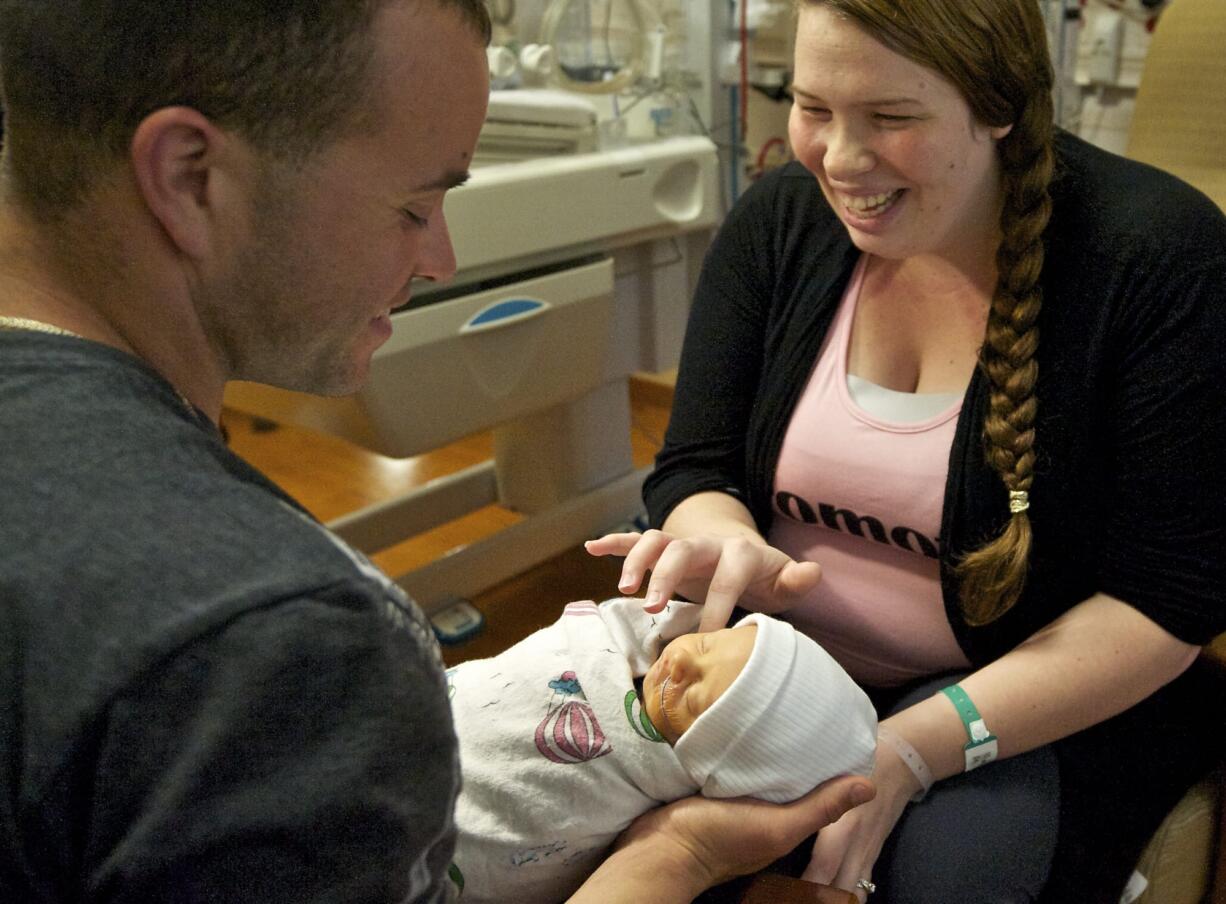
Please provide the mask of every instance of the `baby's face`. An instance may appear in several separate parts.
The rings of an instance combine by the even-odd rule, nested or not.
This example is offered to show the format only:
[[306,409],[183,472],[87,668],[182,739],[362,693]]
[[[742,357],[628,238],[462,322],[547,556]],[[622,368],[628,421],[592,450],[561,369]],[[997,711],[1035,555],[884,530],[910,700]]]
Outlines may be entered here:
[[670,744],[675,744],[682,734],[728,689],[747,663],[755,643],[757,626],[751,625],[705,633],[683,635],[671,641],[645,675],[643,682],[643,705],[650,720]]

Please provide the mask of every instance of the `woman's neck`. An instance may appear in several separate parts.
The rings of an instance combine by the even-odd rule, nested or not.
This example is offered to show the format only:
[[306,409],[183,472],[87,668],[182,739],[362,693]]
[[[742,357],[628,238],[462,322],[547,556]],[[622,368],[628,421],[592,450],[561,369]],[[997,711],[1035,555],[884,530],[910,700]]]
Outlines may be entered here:
[[900,260],[894,260],[871,256],[867,262],[866,281],[871,281],[874,288],[885,290],[896,297],[930,299],[936,301],[952,299],[975,300],[981,303],[989,302],[994,294],[997,277],[997,271],[994,259],[981,256],[973,260],[957,261],[939,255],[918,255]]

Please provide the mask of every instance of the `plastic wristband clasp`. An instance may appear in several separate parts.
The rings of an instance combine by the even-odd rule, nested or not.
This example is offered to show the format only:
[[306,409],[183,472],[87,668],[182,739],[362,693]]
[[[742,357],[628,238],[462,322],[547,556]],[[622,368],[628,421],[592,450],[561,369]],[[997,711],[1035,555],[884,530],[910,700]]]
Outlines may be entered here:
[[965,728],[969,741],[964,748],[965,764],[965,771],[970,771],[996,759],[998,754],[998,739],[987,727],[984,720],[967,694],[958,684],[941,689],[943,693],[954,706]]

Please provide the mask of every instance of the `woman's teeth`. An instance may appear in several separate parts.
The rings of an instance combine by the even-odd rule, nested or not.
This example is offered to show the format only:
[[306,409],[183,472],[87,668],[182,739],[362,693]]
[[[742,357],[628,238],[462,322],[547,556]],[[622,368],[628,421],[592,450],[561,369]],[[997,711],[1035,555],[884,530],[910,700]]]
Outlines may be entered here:
[[868,218],[876,217],[887,211],[903,193],[903,188],[890,192],[869,196],[847,197],[844,201],[846,208],[861,217]]

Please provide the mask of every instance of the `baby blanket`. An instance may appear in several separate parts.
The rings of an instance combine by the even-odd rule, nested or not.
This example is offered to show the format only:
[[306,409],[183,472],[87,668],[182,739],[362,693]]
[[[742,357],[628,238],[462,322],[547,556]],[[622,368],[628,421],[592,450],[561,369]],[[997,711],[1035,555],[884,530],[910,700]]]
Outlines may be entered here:
[[697,789],[668,745],[644,716],[633,683],[645,673],[668,640],[697,628],[701,606],[671,601],[665,611],[653,616],[643,611],[643,600],[618,598],[599,604],[587,601],[568,604],[561,619],[493,658],[463,663],[447,672],[464,781],[455,816],[459,832],[453,876],[463,886],[460,901],[545,904],[566,899],[595,868],[617,835],[639,814],[660,804],[694,793]]

